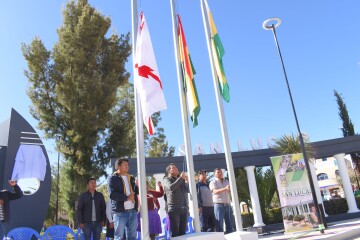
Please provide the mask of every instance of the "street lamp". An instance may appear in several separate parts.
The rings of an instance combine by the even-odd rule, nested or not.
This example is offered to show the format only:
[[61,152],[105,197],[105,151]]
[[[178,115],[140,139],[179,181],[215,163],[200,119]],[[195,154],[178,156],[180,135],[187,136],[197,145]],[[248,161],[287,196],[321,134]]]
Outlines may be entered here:
[[56,211],[55,222],[57,226],[58,224],[58,219],[59,203],[59,182],[60,178],[59,174],[60,162],[60,152],[58,152],[57,170],[57,178],[56,195]]
[[276,30],[275,29],[280,26],[281,22],[281,19],[277,18],[271,18],[266,20],[265,20],[262,25],[265,30],[272,30],[277,48],[281,63],[288,91],[296,124],[298,132],[300,144],[302,149],[306,169],[310,185],[312,196],[315,206],[317,215],[320,217],[318,218],[319,224],[319,228],[321,233],[324,233],[323,221],[323,217],[320,211],[319,204],[317,200],[316,194],[312,177],[309,163],[308,158],[305,147],[303,136],[301,132],[297,117],[293,100],[288,80],[284,64],[281,53],[276,34]]

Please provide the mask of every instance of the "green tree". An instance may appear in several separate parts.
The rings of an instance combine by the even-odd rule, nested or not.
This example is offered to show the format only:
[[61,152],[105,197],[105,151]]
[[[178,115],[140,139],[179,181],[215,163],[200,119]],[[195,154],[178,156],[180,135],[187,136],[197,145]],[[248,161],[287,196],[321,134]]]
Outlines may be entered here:
[[147,153],[149,157],[169,157],[174,156],[175,148],[174,146],[169,146],[169,144],[164,133],[164,129],[159,127],[153,136],[149,139]]
[[274,172],[272,167],[257,167],[255,171],[256,183],[257,181],[257,187],[260,203],[263,219],[267,220],[267,216],[266,214],[269,209],[274,208],[271,205],[273,199],[277,189],[275,177]]
[[[52,174],[51,177],[52,181],[51,182],[51,192],[50,197],[49,206],[47,214],[45,221],[45,223],[47,226],[52,225],[54,225],[56,216],[56,207],[57,185],[57,181],[58,177],[57,174]],[[57,169],[53,166],[51,166],[51,172],[53,173],[57,173]]]
[[[279,153],[283,154],[287,154],[302,153],[302,150],[299,138],[297,137],[292,134],[290,135],[283,135],[282,137],[275,139],[275,143],[274,147]],[[309,161],[315,154],[315,153],[311,146],[309,145],[308,140],[307,138],[304,138],[304,142],[307,155],[309,157]]]
[[[51,166],[51,170],[52,174],[51,176],[52,180],[51,185],[51,192],[48,211],[45,221],[46,226],[54,225],[56,222],[56,212],[57,190],[57,183],[58,179],[59,179],[57,166]],[[64,200],[62,192],[65,190],[62,186],[61,181],[64,181],[64,178],[60,177],[59,187],[59,191],[58,212],[58,224],[68,224],[68,219],[63,219],[62,212],[66,212],[65,209],[66,202]],[[61,176],[62,168],[62,164],[60,164],[60,174]]]
[[114,108],[110,112],[111,117],[108,123],[107,130],[102,137],[103,141],[99,142],[96,148],[97,150],[95,156],[98,159],[107,159],[121,157],[136,157],[136,140],[135,117],[134,92],[133,84],[129,83],[126,83],[119,88],[117,94],[117,102]]
[[355,135],[354,125],[353,124],[349,116],[348,111],[346,105],[343,100],[342,96],[335,90],[334,91],[334,96],[336,97],[337,105],[338,103],[339,115],[341,121],[342,119],[342,126],[341,130],[344,137],[348,136],[352,136]]
[[99,140],[105,132],[108,123],[111,117],[110,111],[114,106],[117,100],[116,95],[118,87],[128,81],[129,74],[125,69],[125,64],[132,48],[129,43],[129,34],[119,36],[113,33],[109,38],[106,35],[111,25],[111,18],[103,16],[88,4],[88,0],[71,0],[66,5],[63,15],[63,25],[57,30],[59,39],[51,51],[47,50],[41,40],[36,37],[29,45],[23,44],[22,48],[23,54],[28,64],[28,69],[24,72],[30,83],[28,94],[33,104],[30,110],[33,117],[39,121],[38,127],[45,132],[46,138],[57,138],[57,148],[65,158],[64,171],[63,196],[67,204],[66,209],[70,217],[74,218],[75,201],[80,193],[86,189],[86,180],[91,176],[98,177],[105,174],[106,159],[93,157]]
[[236,168],[235,171],[235,175],[237,190],[238,194],[239,202],[245,202],[248,208],[248,211],[251,207],[250,192],[249,192],[247,176],[246,171],[242,168]]
[[[133,84],[127,83],[120,87],[118,93],[118,100],[116,106],[111,111],[111,118],[108,125],[108,129],[104,135],[104,141],[99,143],[97,147],[97,152],[96,157],[100,159],[106,158],[105,159],[121,157],[136,157],[136,140],[135,117],[134,90]],[[155,129],[155,134],[151,136],[148,133],[144,125],[144,144],[147,157],[166,157],[173,156],[175,151],[175,147],[169,145],[164,132],[164,129],[158,126],[161,119],[161,115],[159,111],[152,116],[153,122]]]
[[[255,167],[255,176],[259,198],[262,214],[264,219],[266,219],[266,214],[267,210],[271,208],[271,202],[274,196],[276,189],[276,185],[274,173],[271,167],[262,168],[264,167]],[[252,207],[250,196],[250,192],[248,187],[248,183],[246,171],[240,167],[235,170],[235,175],[236,179],[239,201],[247,203],[248,209]]]
[[[346,104],[345,104],[341,95],[335,89],[334,91],[334,95],[336,99],[338,105],[339,113],[338,111],[339,116],[342,121],[342,126],[341,130],[344,137],[351,136],[355,135],[355,131],[354,126],[349,116]],[[350,153],[351,157],[353,162],[354,162],[357,173],[358,175],[360,172],[360,157],[359,153]]]

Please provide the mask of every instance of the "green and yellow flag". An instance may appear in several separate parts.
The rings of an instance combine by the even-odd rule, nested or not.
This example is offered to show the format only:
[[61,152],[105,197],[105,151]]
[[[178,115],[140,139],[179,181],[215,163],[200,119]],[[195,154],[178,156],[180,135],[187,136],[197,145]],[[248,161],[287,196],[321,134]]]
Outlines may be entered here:
[[230,96],[229,87],[226,78],[223,64],[222,59],[225,53],[225,51],[218,33],[210,10],[206,0],[205,1],[206,10],[207,14],[210,28],[211,38],[211,45],[214,65],[215,65],[216,72],[218,79],[219,86],[221,95],[226,102],[230,102]]
[[182,74],[184,86],[184,92],[185,90],[188,105],[188,109],[190,113],[191,119],[193,123],[193,127],[195,127],[199,124],[197,118],[199,114],[200,110],[200,103],[198,98],[197,91],[194,79],[194,74],[196,74],[195,70],[193,66],[187,46],[185,37],[181,21],[180,16],[178,16],[178,34],[179,50],[179,54],[182,70]]

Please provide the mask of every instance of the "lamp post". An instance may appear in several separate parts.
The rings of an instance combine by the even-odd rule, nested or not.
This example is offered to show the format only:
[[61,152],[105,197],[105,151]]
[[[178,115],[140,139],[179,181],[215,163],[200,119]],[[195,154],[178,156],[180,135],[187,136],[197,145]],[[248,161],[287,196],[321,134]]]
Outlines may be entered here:
[[304,158],[305,165],[309,181],[313,200],[315,205],[317,215],[319,216],[318,218],[319,228],[321,233],[324,233],[323,223],[324,223],[322,214],[321,214],[318,201],[317,199],[313,181],[311,174],[308,158],[305,147],[303,136],[301,132],[297,117],[293,100],[285,68],[281,53],[276,34],[276,30],[275,29],[280,26],[281,22],[282,21],[278,18],[272,18],[265,20],[262,25],[265,30],[272,30],[280,59],[288,91],[296,124],[299,136],[299,139],[303,154]]
[[58,215],[59,199],[59,182],[60,178],[59,173],[59,168],[60,162],[59,164],[60,158],[60,152],[58,152],[57,170],[57,179],[56,196],[56,211],[55,222],[57,226],[58,224]]

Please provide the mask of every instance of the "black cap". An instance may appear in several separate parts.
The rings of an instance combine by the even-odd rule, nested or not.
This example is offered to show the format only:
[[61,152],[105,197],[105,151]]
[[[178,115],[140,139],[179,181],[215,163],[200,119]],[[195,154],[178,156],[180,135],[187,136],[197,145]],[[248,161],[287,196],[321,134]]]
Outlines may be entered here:
[[205,170],[200,170],[199,169],[198,174],[207,173],[207,171]]

